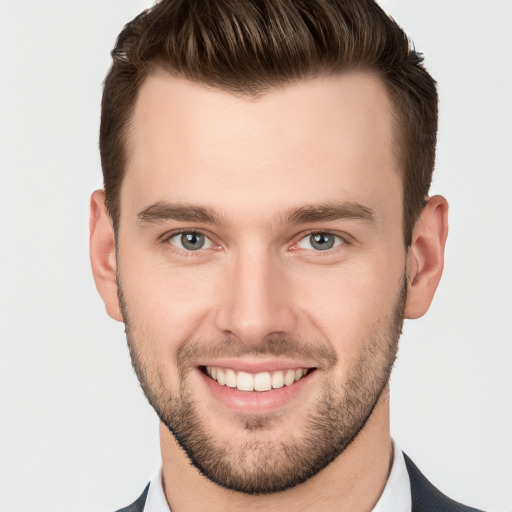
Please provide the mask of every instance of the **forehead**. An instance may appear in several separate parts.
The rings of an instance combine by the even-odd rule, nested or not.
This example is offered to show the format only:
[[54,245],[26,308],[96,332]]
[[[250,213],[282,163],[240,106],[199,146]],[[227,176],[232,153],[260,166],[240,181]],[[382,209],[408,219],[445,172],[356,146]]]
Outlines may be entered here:
[[389,98],[380,80],[369,74],[351,72],[343,75],[310,79],[272,90],[257,99],[237,96],[220,90],[206,87],[162,72],[148,77],[139,93],[129,134],[126,173],[121,194],[121,203],[127,200],[137,209],[158,201],[169,201],[207,205],[235,213],[249,209],[253,212],[269,212],[278,206],[293,207],[305,202],[345,200],[371,203],[390,195],[401,204],[401,182],[393,149],[393,117]]

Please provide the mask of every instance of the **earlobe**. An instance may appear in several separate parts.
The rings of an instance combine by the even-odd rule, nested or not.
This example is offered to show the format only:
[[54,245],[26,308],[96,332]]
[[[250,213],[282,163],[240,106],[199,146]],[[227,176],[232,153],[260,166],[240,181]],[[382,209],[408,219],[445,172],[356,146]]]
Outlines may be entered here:
[[434,196],[429,199],[414,228],[412,236],[412,242],[408,252],[407,267],[407,298],[404,317],[412,319],[421,317],[428,311],[442,274],[444,265],[444,253],[446,240],[448,232],[448,204],[445,198],[441,196]]
[[107,211],[105,203],[105,195],[103,190],[97,190],[91,195],[90,206],[90,257],[93,274],[96,287],[104,302],[108,314],[114,319],[123,322],[117,293],[116,270],[116,257],[115,236],[110,217]]

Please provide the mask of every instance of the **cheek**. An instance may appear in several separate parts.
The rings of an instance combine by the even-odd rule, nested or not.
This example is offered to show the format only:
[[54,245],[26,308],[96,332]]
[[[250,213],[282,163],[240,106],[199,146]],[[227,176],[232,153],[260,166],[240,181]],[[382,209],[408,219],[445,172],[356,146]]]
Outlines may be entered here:
[[120,264],[121,283],[131,324],[144,331],[151,338],[153,343],[162,345],[159,350],[164,350],[195,334],[208,312],[208,298],[212,296],[215,288],[210,270],[188,267],[177,268],[161,262],[149,262],[143,257],[129,256],[125,258],[129,265]]
[[[189,272],[172,271],[160,269],[156,266],[142,266],[131,265],[131,269],[120,264],[121,285],[123,292],[126,312],[130,328],[131,342],[142,364],[140,368],[146,368],[147,377],[159,382],[162,389],[178,389],[180,385],[180,377],[176,370],[178,363],[176,358],[178,349],[187,339],[199,334],[199,330],[204,326],[208,308],[203,301],[210,293],[205,279]],[[126,259],[134,263],[134,259]]]
[[[333,345],[340,357],[346,361],[353,359],[368,341],[382,330],[382,325],[387,324],[393,319],[396,305],[402,291],[404,275],[402,259],[374,258],[371,264],[361,262],[333,268],[326,272],[324,268],[302,276],[301,289],[307,291],[296,295],[301,297],[299,307],[317,331]],[[383,272],[383,267],[389,271]]]

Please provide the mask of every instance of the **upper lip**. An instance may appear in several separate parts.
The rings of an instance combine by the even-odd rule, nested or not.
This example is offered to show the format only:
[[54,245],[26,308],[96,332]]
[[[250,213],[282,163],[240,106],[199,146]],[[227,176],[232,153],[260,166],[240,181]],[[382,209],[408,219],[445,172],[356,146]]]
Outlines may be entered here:
[[300,368],[311,369],[316,368],[317,366],[308,362],[299,360],[274,358],[272,359],[249,359],[227,358],[215,358],[217,359],[201,361],[199,366],[204,366],[225,368],[229,368],[238,371],[243,371],[249,373],[255,374],[263,372],[269,372],[281,370],[296,369]]

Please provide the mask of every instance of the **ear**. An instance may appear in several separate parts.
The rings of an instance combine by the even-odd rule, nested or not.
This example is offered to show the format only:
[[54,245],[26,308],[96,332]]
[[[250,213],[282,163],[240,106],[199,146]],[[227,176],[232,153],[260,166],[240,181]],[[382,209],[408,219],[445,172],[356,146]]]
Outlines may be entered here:
[[428,201],[415,225],[412,236],[412,242],[408,252],[407,263],[407,286],[408,290],[405,311],[405,317],[411,319],[422,317],[428,311],[441,277],[444,266],[444,253],[446,240],[448,232],[448,204],[445,198],[441,196],[432,196]]
[[96,287],[104,302],[109,316],[118,321],[123,321],[117,293],[115,237],[110,216],[107,211],[105,203],[105,194],[103,190],[97,190],[91,195],[90,206],[90,257],[93,274]]

